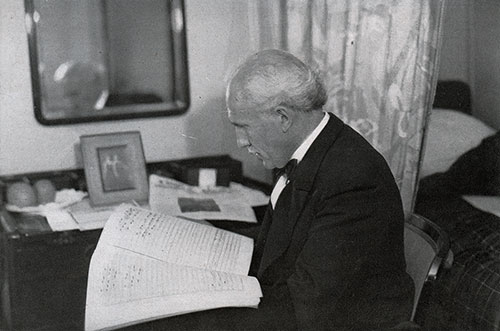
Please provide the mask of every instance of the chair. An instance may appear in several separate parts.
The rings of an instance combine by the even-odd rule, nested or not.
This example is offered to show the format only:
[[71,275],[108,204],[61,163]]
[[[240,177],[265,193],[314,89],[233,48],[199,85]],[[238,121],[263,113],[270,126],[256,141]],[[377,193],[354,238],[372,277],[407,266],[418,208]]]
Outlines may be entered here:
[[448,236],[439,226],[427,219],[414,213],[405,223],[404,239],[405,241],[405,255],[407,267],[407,271],[414,281],[415,287],[414,307],[412,313],[411,320],[414,321],[424,284],[427,285],[435,280],[438,274],[440,267],[447,257],[449,250],[449,240]]

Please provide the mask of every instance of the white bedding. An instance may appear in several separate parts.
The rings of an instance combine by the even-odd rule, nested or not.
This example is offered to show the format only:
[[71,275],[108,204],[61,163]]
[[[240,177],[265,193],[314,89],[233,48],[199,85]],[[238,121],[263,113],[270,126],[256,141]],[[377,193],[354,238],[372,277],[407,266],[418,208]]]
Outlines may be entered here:
[[424,154],[422,166],[420,173],[420,178],[439,172],[444,172],[457,160],[459,156],[478,145],[482,139],[495,133],[495,130],[474,117],[455,110],[434,108],[431,113],[427,130],[426,144],[424,148]]

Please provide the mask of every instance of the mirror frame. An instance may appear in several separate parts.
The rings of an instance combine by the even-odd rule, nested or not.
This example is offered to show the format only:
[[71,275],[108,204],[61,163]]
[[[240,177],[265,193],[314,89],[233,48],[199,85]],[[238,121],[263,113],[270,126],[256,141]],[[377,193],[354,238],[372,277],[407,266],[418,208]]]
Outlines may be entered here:
[[[38,122],[44,125],[57,125],[104,121],[122,120],[129,119],[168,116],[179,115],[187,111],[190,105],[189,67],[188,67],[185,11],[184,0],[164,0],[169,3],[170,9],[168,14],[172,15],[172,48],[175,52],[172,55],[173,61],[174,75],[173,80],[174,100],[165,103],[165,108],[161,110],[148,110],[148,106],[153,104],[133,104],[122,107],[128,111],[121,113],[80,117],[48,118],[44,115],[42,107],[42,92],[40,75],[38,69],[38,59],[37,36],[36,25],[33,20],[34,6],[35,0],[24,0],[25,10],[26,29],[28,37],[28,45],[34,110],[35,116]],[[131,111],[132,108],[140,108],[136,111]]]

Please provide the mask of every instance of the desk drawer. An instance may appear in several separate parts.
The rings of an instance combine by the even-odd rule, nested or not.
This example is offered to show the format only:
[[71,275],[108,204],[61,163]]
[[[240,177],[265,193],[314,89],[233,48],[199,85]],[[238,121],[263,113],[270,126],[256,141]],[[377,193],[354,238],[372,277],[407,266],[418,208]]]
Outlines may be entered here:
[[29,282],[24,282],[15,288],[11,288],[10,303],[11,310],[9,315],[11,330],[83,330],[84,320],[87,276],[82,277],[55,277]]
[[3,323],[7,330],[29,330],[33,331],[62,330],[83,330],[87,279],[88,269],[91,256],[99,239],[100,231],[71,231],[44,234],[37,236],[21,236],[4,238],[5,242],[3,246],[4,254],[3,260],[4,266],[2,284],[2,299]]
[[78,233],[74,234],[70,233],[58,233],[44,237],[44,240],[28,238],[17,240],[13,240],[11,247],[11,262],[12,272],[16,279],[33,279],[49,277],[56,277],[60,273],[70,277],[72,275],[77,276],[86,275],[91,257],[97,243],[98,237],[97,233],[93,236],[84,236]]

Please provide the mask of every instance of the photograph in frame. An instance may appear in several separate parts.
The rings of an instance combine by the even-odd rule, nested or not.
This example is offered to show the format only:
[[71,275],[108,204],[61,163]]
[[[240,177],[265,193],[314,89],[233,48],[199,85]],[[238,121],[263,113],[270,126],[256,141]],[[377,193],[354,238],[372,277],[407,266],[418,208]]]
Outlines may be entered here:
[[145,160],[141,136],[139,131],[122,132],[80,136],[80,141],[85,175],[90,201],[93,206],[100,206],[111,205],[126,202],[135,202],[139,203],[147,201],[149,192]]

